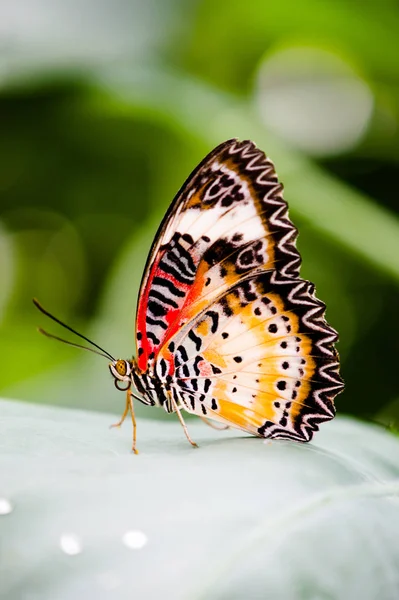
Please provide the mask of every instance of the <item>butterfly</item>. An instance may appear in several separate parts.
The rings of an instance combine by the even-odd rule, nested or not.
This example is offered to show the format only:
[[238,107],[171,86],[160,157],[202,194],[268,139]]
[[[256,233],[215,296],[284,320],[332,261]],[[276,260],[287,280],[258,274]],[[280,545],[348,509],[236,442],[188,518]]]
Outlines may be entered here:
[[[182,410],[225,427],[234,427],[259,437],[309,442],[321,423],[335,416],[334,398],[345,387],[339,373],[339,357],[334,345],[339,335],[325,320],[325,304],[316,298],[314,284],[300,277],[301,258],[296,246],[298,232],[288,216],[288,207],[272,161],[252,142],[232,139],[219,145],[199,164],[180,189],[162,221],[150,251],[142,278],[136,314],[136,357],[131,359],[115,359],[100,347],[51,315],[34,299],[36,306],[47,315],[94,346],[110,361],[109,368],[117,388],[126,392],[126,406],[118,427],[130,412],[133,425],[133,451],[136,452],[136,425],[133,400],[177,414],[189,441],[193,444],[182,415]],[[56,337],[41,330],[48,337]]]

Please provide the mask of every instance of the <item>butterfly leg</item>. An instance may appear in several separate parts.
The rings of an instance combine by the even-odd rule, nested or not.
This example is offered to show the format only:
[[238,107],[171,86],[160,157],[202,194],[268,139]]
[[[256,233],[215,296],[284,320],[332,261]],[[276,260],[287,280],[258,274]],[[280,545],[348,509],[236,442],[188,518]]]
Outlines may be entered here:
[[127,393],[126,404],[125,409],[121,418],[119,422],[110,425],[110,428],[121,427],[128,413],[130,406],[128,394]]
[[137,433],[137,425],[135,417],[133,400],[133,396],[129,388],[127,391],[127,404],[130,408],[132,422],[133,430],[133,437],[132,450],[134,454],[138,454],[139,453],[136,447]]
[[181,410],[172,396],[171,397],[172,405],[176,412],[178,416],[180,422],[182,426],[187,439],[193,447],[198,447],[198,446],[191,438],[188,432],[188,430],[180,411]]
[[126,404],[125,409],[121,418],[119,422],[110,425],[110,428],[119,427],[122,425],[130,409],[132,421],[133,429],[133,438],[132,451],[136,454],[138,454],[138,451],[136,447],[136,443],[137,435],[136,437],[137,429],[137,425],[135,417],[133,401],[133,397],[129,388],[126,393]]
[[227,425],[220,425],[222,426],[217,425],[211,421],[206,418],[199,415],[200,419],[213,429],[218,430],[220,431],[229,429],[229,426]]

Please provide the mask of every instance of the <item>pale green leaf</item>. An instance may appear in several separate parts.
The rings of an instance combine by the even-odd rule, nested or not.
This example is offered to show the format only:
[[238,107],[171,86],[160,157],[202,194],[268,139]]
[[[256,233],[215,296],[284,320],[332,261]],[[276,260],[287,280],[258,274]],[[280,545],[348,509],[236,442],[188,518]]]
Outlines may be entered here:
[[[194,450],[187,442],[175,415],[168,422],[138,421],[140,456],[130,453],[131,429],[128,422],[122,430],[108,430],[110,415],[1,401],[0,406],[0,495],[14,510],[0,516],[0,596],[9,600],[36,598],[53,600],[125,598],[186,600],[226,598],[329,599],[396,600],[399,587],[399,439],[380,428],[340,417],[322,427],[312,443],[307,445],[250,438],[237,431],[217,432],[200,423],[190,423],[190,432],[200,447]],[[144,544],[141,549],[130,549],[125,542]]]

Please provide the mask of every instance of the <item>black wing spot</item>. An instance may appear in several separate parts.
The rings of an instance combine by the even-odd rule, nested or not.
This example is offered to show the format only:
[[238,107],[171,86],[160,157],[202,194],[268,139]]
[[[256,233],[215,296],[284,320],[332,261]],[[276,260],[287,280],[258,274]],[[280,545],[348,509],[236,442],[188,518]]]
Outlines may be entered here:
[[[168,327],[166,323],[161,320],[157,319],[153,319],[153,318],[147,315],[146,318],[146,322],[147,324],[156,326],[160,327],[165,330],[167,330]],[[147,337],[150,337],[149,333],[147,333]]]
[[198,364],[203,360],[202,356],[197,355],[194,361],[193,367],[195,372],[197,376],[200,376],[201,373]]
[[180,345],[179,345],[177,349],[177,350],[180,354],[181,358],[183,362],[187,362],[188,360],[188,355],[186,350],[184,346]]
[[242,361],[242,357],[240,356],[236,356],[235,358],[234,356],[234,361],[237,363],[241,363]]
[[230,307],[225,297],[222,297],[220,300],[220,304],[222,308],[223,312],[226,317],[230,317],[234,314],[232,309]]
[[153,285],[158,285],[162,287],[166,287],[173,295],[183,298],[186,295],[185,292],[179,289],[168,279],[162,277],[156,276],[153,281]]
[[153,332],[147,332],[147,338],[152,340],[156,346],[157,345],[161,342],[160,341],[157,337]]
[[154,300],[148,302],[148,308],[152,314],[156,317],[162,317],[166,315],[167,313],[167,309],[162,305],[158,303]]
[[207,393],[211,385],[211,380],[209,379],[205,379],[204,384],[204,392]]
[[152,289],[149,295],[150,299],[153,301],[159,300],[160,301],[167,304],[173,308],[177,309],[178,305],[175,301],[163,294],[154,289]]
[[280,380],[282,381],[278,381],[277,386],[278,389],[282,391],[286,389],[286,381]]
[[285,360],[282,364],[282,368],[285,370],[287,370],[289,367],[289,363],[286,361]]
[[162,377],[164,377],[166,375],[167,371],[167,363],[163,358],[160,362],[161,372]]
[[191,235],[187,233],[186,233],[182,235],[182,239],[190,244],[193,244],[194,242],[194,241]]
[[231,196],[227,195],[222,199],[221,203],[222,207],[228,207],[232,205],[234,200]]
[[202,341],[200,337],[195,334],[193,330],[190,330],[188,334],[188,337],[195,343],[196,351],[198,351],[200,350],[202,345]]
[[207,311],[205,315],[210,317],[212,321],[211,330],[212,333],[216,333],[218,327],[219,321],[219,314],[215,311]]
[[268,328],[268,331],[271,333],[277,333],[278,329],[278,328],[276,324],[270,324]]

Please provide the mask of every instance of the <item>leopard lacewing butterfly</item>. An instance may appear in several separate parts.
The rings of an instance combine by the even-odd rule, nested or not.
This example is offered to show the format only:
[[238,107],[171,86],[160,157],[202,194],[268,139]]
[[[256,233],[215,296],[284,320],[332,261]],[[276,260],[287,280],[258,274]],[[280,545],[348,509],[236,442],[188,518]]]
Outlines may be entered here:
[[[335,416],[334,399],[344,388],[339,372],[339,357],[334,345],[338,338],[337,332],[325,321],[325,305],[315,297],[314,285],[300,277],[301,256],[296,248],[297,230],[288,217],[288,208],[272,162],[253,142],[233,139],[220,144],[196,168],[179,191],[162,221],[149,254],[141,283],[136,316],[136,358],[116,360],[107,352],[48,313],[35,301],[36,306],[48,316],[94,346],[90,350],[107,357],[116,388],[126,391],[126,407],[118,427],[130,411],[133,424],[133,451],[136,452],[136,427],[133,398],[147,405],[162,407],[168,413],[177,413],[189,441],[195,445],[190,438],[181,413],[182,409],[201,418],[237,428],[259,437],[308,442],[322,422]],[[49,337],[57,337],[40,330]]]

